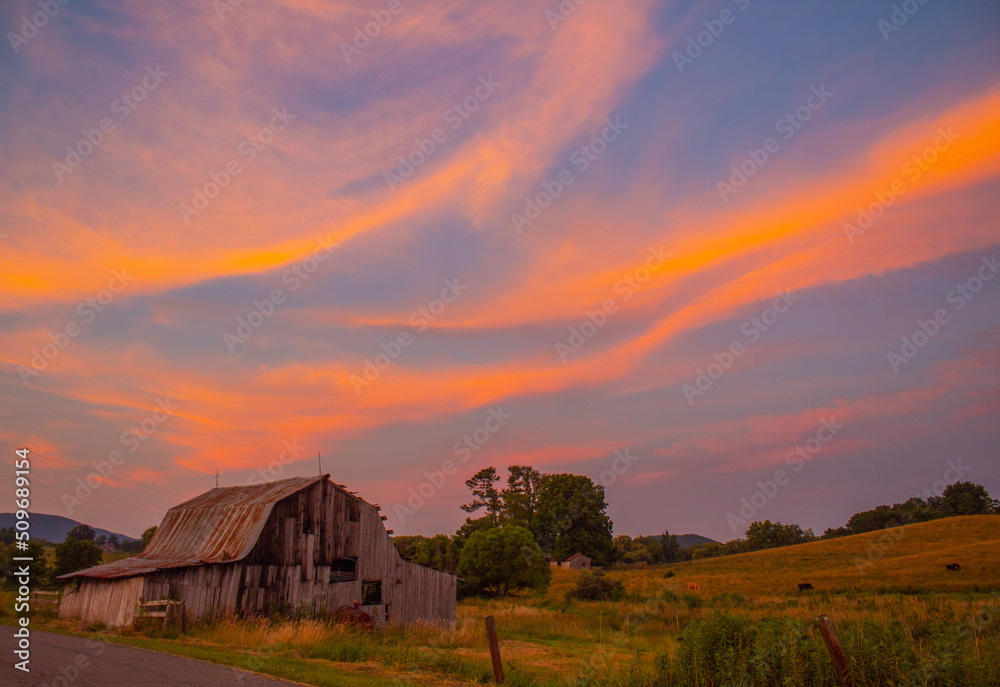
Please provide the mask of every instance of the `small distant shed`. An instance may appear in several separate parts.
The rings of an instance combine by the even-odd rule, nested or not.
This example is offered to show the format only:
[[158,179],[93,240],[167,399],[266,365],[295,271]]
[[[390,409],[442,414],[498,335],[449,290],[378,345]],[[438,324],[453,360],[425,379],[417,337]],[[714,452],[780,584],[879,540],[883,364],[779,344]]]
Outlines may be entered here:
[[590,558],[581,553],[577,553],[562,561],[559,565],[563,568],[575,570],[591,570],[592,562]]
[[401,559],[391,540],[378,508],[323,475],[235,487],[216,488],[170,509],[149,544],[139,555],[61,576],[79,581],[76,589],[64,594],[59,609],[59,617],[75,617],[112,626],[132,625],[135,603],[165,599],[184,601],[188,615],[194,618],[216,615],[256,616],[277,609],[309,610],[320,615],[359,602],[377,625],[422,622],[455,624],[457,577]]

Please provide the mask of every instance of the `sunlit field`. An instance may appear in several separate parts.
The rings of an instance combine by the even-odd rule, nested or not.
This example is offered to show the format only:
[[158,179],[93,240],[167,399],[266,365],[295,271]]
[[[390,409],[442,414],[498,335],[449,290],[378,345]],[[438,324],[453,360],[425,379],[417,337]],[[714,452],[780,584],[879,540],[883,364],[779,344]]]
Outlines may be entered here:
[[[1000,685],[1000,596],[990,590],[1000,590],[1000,516],[971,516],[928,522],[888,531],[728,557],[609,572],[626,585],[625,602],[567,602],[565,597],[581,573],[556,569],[548,591],[499,600],[467,599],[460,603],[455,630],[426,627],[390,628],[370,633],[309,618],[222,619],[192,624],[185,637],[151,627],[117,631],[43,618],[39,620],[61,631],[94,633],[110,640],[200,658],[315,685],[462,685],[487,683],[493,680],[482,617],[494,615],[500,636],[507,685],[562,685],[574,683],[609,685],[836,685],[828,655],[812,622],[819,614],[831,617],[850,660],[854,685]],[[810,582],[814,590],[798,592],[799,582]],[[961,563],[960,573],[944,569],[951,562]]]

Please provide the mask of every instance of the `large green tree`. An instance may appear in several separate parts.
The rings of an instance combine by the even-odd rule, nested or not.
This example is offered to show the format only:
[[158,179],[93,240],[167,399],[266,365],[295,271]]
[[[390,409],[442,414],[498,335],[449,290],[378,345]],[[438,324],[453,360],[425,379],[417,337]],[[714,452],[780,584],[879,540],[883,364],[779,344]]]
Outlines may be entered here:
[[427,537],[420,535],[399,535],[392,537],[392,541],[400,556],[407,560],[411,560],[415,557],[418,547],[422,541],[426,541]]
[[96,535],[95,530],[89,526],[84,524],[78,524],[67,533],[67,538],[78,540],[87,540],[93,542],[95,541]]
[[501,492],[503,521],[530,529],[537,507],[539,491],[543,476],[539,471],[530,466],[518,465],[513,465],[508,467],[507,487]]
[[[28,565],[31,587],[39,588],[51,585],[51,569],[47,563],[44,547],[39,542],[29,541],[26,550],[19,550],[16,543],[6,544],[0,543],[0,579],[16,586],[14,577],[19,568],[24,565]],[[26,562],[22,561],[14,562],[14,557],[29,558],[33,560]]]
[[492,525],[499,525],[502,506],[501,492],[497,489],[496,484],[500,479],[495,468],[491,466],[482,469],[465,482],[466,486],[471,490],[473,498],[469,503],[460,505],[463,511],[470,513],[475,512],[482,508],[486,508],[486,514]]
[[674,562],[676,559],[680,550],[680,545],[677,536],[668,532],[670,531],[664,531],[660,539],[663,555],[663,561],[669,563]]
[[753,551],[792,545],[806,542],[815,539],[811,530],[804,530],[797,524],[783,524],[777,521],[773,522],[766,520],[762,522],[756,521],[752,522],[746,531],[744,547],[748,551]]
[[463,546],[457,571],[464,577],[466,589],[472,593],[493,596],[505,596],[520,589],[546,587],[551,577],[551,568],[530,532],[520,526],[505,526],[474,532]]
[[944,517],[963,515],[991,514],[996,509],[996,502],[992,499],[984,486],[970,482],[957,482],[946,487],[943,491],[940,498],[932,501]]
[[85,539],[75,539],[67,536],[66,540],[55,547],[55,575],[59,576],[100,564],[103,556],[101,549],[93,541]]
[[442,533],[430,538],[424,538],[418,543],[412,561],[418,564],[452,573],[456,572],[458,567],[460,549],[456,540]]
[[539,489],[533,527],[536,540],[554,559],[561,560],[579,552],[591,558],[597,566],[608,562],[612,547],[612,523],[607,514],[604,487],[585,476],[569,474],[544,475]]
[[464,542],[475,532],[494,528],[496,526],[486,515],[475,519],[467,517],[464,523],[457,531],[455,536]]

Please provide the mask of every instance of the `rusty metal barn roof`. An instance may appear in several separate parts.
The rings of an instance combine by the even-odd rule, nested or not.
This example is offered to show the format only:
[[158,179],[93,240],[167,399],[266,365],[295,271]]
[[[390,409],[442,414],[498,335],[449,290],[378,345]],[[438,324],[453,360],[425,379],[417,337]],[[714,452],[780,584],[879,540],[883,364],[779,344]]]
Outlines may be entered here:
[[147,547],[136,556],[74,572],[60,577],[122,578],[168,569],[210,563],[222,563],[240,560],[249,554],[255,544],[275,503],[327,478],[329,474],[312,477],[301,477],[245,486],[215,488],[170,509]]

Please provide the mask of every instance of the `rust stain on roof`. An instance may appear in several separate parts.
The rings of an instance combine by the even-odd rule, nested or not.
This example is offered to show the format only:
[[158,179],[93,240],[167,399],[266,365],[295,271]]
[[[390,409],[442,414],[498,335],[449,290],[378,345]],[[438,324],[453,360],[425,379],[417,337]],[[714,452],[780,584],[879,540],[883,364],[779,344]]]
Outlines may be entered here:
[[312,477],[301,477],[245,486],[215,488],[169,509],[152,539],[143,552],[136,556],[70,573],[59,578],[83,577],[113,579],[145,574],[161,570],[202,564],[231,562],[243,559],[253,548],[275,504],[279,501],[321,481],[329,479],[329,474]]

